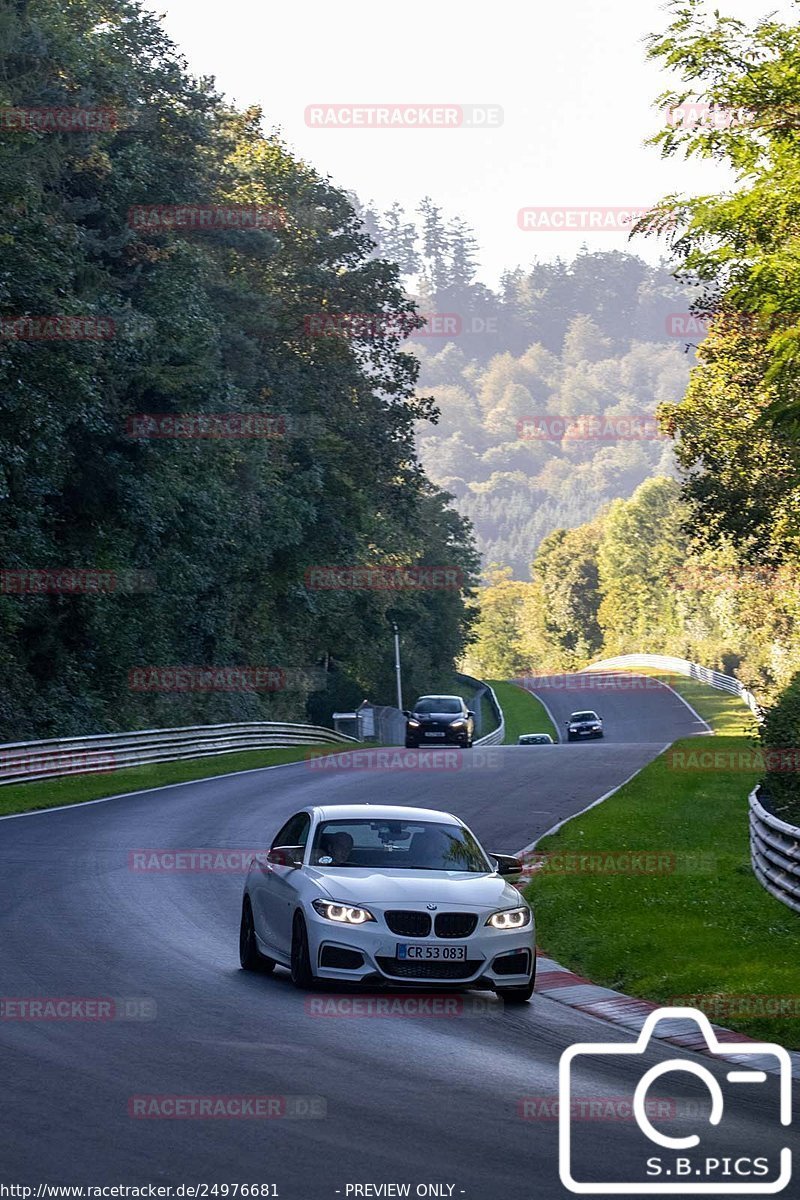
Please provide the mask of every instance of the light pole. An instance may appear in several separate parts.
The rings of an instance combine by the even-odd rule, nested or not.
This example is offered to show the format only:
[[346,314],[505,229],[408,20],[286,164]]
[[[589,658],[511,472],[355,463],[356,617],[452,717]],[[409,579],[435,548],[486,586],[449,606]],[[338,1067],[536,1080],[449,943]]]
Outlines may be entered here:
[[394,635],[395,661],[396,682],[397,692],[397,704],[399,711],[403,710],[402,690],[401,669],[400,654],[399,633],[397,624],[392,621],[392,627]]

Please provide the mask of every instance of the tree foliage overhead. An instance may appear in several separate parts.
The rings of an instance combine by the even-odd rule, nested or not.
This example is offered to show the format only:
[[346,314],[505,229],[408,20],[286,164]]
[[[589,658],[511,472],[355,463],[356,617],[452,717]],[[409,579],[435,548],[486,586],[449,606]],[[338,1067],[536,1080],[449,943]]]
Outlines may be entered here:
[[[308,688],[264,695],[156,696],[131,693],[127,674],[134,666],[156,664],[268,664],[287,669],[323,664],[378,700],[391,698],[391,655],[387,613],[402,624],[411,686],[423,689],[445,674],[463,645],[468,614],[460,591],[320,591],[307,586],[307,571],[315,566],[391,563],[458,567],[467,585],[476,562],[468,528],[426,479],[414,454],[413,430],[433,413],[430,401],[417,396],[417,362],[403,348],[398,313],[410,330],[416,321],[393,264],[378,257],[349,198],[262,130],[259,111],[234,111],[208,81],[193,80],[154,16],[128,0],[34,0],[0,9],[0,105],[4,109],[104,109],[116,115],[106,130],[15,128],[7,119],[0,131],[0,317],[90,315],[113,323],[114,337],[81,341],[0,337],[1,414],[0,533],[3,569],[80,568],[149,572],[155,587],[138,594],[0,596],[0,650],[5,686],[0,708],[0,737],[11,738],[212,719],[302,715]],[[125,430],[133,414],[268,413],[285,421],[285,437],[137,440]],[[142,229],[129,222],[131,206],[259,205],[281,218],[265,229]],[[359,336],[308,337],[308,318],[330,311],[393,316]]]
[[683,86],[664,93],[658,101],[672,116],[653,140],[665,156],[714,158],[732,169],[735,185],[726,193],[693,197],[669,195],[641,223],[641,230],[669,230],[682,276],[696,279],[705,290],[697,309],[714,319],[685,400],[664,410],[666,426],[680,439],[678,454],[688,473],[687,495],[694,503],[697,522],[711,539],[733,536],[751,558],[775,561],[797,554],[800,459],[797,446],[800,429],[800,252],[798,237],[800,181],[800,27],[768,16],[750,28],[742,21],[709,11],[699,0],[671,0],[669,29],[650,38],[649,54],[677,73]]

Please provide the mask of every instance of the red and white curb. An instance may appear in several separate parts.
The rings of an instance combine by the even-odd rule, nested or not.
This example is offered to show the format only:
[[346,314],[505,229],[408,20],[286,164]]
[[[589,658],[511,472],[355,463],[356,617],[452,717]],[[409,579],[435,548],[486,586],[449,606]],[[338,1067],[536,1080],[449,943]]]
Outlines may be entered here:
[[[539,951],[537,955],[537,970],[536,993],[613,1024],[635,1035],[640,1033],[647,1017],[662,1006],[649,1001],[630,997],[615,990],[597,985],[565,968]],[[712,1053],[696,1024],[690,1020],[664,1020],[658,1024],[658,1040],[700,1053]],[[771,1056],[731,1053],[713,1057],[775,1073],[777,1069],[775,1059]],[[755,1039],[712,1023],[712,1029],[720,1043],[753,1043]],[[793,1078],[800,1079],[800,1052],[790,1052]]]

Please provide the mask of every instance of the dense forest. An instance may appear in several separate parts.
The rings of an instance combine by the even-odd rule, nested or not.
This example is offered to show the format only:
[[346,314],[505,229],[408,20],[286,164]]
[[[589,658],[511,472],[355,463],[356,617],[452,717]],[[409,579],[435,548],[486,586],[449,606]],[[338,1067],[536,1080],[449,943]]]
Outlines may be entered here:
[[[407,686],[422,689],[446,678],[463,647],[471,616],[466,592],[478,565],[468,527],[424,474],[414,452],[414,431],[434,411],[417,387],[418,365],[402,342],[418,321],[404,294],[397,267],[378,256],[350,199],[263,131],[261,113],[231,109],[207,80],[193,80],[156,18],[127,0],[25,0],[0,6],[0,379],[2,498],[0,513],[0,740],[229,719],[327,717],[337,705],[393,697],[390,619],[402,627]],[[392,583],[375,586],[350,573],[341,584],[314,586],[318,567],[450,567],[461,586],[430,586],[424,572],[390,574]],[[384,326],[348,337],[309,337],[309,317],[332,310],[391,316]],[[173,673],[175,666],[244,669],[232,674]]]

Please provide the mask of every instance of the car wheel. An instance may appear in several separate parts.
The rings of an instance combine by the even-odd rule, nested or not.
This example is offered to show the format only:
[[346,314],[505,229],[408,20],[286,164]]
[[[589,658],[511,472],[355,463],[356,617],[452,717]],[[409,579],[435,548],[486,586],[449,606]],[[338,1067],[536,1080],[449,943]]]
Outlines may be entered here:
[[529,984],[520,987],[500,988],[495,989],[496,993],[505,1003],[514,1004],[520,1004],[529,1002],[533,994],[535,986],[535,977],[532,977]]
[[571,743],[575,740],[574,736],[572,734],[568,734],[567,741]]
[[407,739],[405,741],[405,748],[410,749],[418,749],[418,744]]
[[275,964],[273,960],[265,956],[259,951],[256,939],[252,909],[249,897],[244,897],[240,927],[239,948],[240,963],[243,970],[269,973],[274,970]]
[[291,951],[291,978],[294,985],[299,988],[304,989],[311,987],[314,981],[314,977],[311,966],[307,930],[305,920],[299,911],[294,918]]

